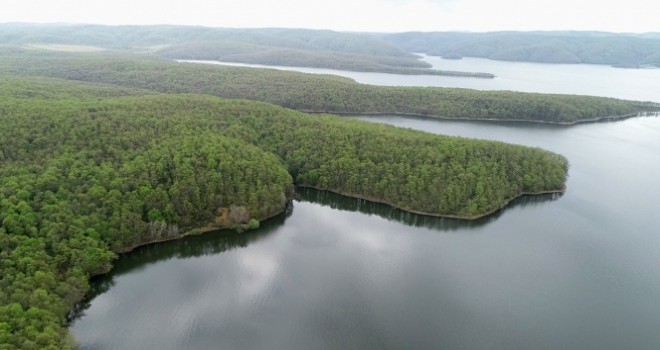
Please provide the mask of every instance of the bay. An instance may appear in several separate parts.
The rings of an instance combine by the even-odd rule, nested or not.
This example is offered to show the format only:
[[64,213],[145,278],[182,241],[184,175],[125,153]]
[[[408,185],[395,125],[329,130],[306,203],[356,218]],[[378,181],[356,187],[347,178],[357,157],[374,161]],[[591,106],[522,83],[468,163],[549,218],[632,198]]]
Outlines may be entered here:
[[288,212],[266,222],[259,230],[241,234],[221,232],[143,247],[118,259],[113,271],[92,281],[93,290],[88,300],[78,307],[70,329],[84,349],[443,349],[656,349],[660,343],[660,302],[660,238],[657,215],[660,204],[660,117],[648,117],[571,126],[452,121],[385,116],[355,118],[442,134],[496,140],[544,148],[565,155],[571,164],[566,194],[523,197],[496,214],[477,221],[462,221],[418,216],[381,205],[312,190],[298,189],[299,197]]

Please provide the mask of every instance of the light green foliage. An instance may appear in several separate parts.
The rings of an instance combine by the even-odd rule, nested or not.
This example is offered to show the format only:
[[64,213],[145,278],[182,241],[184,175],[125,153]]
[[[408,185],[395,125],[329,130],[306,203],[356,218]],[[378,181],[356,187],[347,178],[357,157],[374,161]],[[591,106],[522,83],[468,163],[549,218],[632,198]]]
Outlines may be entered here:
[[[211,221],[217,208],[234,204],[246,206],[253,217],[268,216],[281,211],[291,191],[291,178],[277,157],[254,146],[211,130],[187,130],[184,109],[178,109],[170,119],[165,115],[141,115],[140,110],[146,107],[135,100],[109,103],[83,102],[67,95],[78,87],[82,97],[96,86],[61,82],[12,79],[4,82],[19,89],[29,87],[48,98],[13,97],[22,93],[7,93],[7,85],[0,91],[0,147],[6,157],[0,166],[0,337],[8,349],[68,349],[64,317],[88,288],[87,281],[90,276],[108,271],[114,253],[141,243],[179,236],[182,231]],[[98,98],[113,88],[98,88]],[[54,98],[61,91],[61,99]]]
[[[407,209],[438,215],[476,216],[493,210],[523,192],[563,190],[568,164],[563,157],[546,151],[507,144],[439,136],[328,116],[312,116],[264,103],[221,99],[212,96],[163,94],[133,88],[186,92],[212,92],[215,85],[240,96],[286,90],[291,81],[271,81],[272,87],[261,91],[255,87],[277,74],[269,71],[262,77],[251,70],[212,70],[162,62],[109,59],[73,60],[56,55],[41,61],[44,66],[30,66],[30,59],[25,60],[24,75],[38,71],[43,74],[126,85],[119,87],[46,78],[2,76],[0,87],[0,224],[0,347],[23,349],[71,349],[66,329],[66,314],[88,289],[88,277],[107,271],[115,254],[138,244],[172,238],[213,221],[219,207],[225,207],[249,224],[282,211],[295,183],[373,199]],[[323,81],[354,84],[344,79],[325,77]],[[302,74],[293,77],[316,84]],[[311,93],[314,85],[299,87]],[[223,75],[205,79],[207,73]],[[17,61],[7,66],[16,70]]]
[[248,228],[251,230],[258,229],[260,225],[259,221],[258,220],[253,218],[248,223]]

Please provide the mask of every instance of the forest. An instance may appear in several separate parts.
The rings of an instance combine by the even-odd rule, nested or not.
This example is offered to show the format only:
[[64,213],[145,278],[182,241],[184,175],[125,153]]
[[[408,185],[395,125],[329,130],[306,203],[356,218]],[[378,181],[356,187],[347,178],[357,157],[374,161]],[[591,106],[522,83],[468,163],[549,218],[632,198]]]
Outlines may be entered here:
[[191,59],[276,65],[327,68],[358,71],[369,71],[416,75],[423,74],[487,78],[494,78],[492,74],[480,72],[461,72],[432,69],[430,64],[382,39],[358,33],[343,33],[326,30],[286,29],[234,29],[178,26],[121,26],[77,25],[0,24],[0,45],[57,50],[107,51],[139,53],[174,59]]
[[602,64],[629,68],[660,67],[660,36],[648,34],[633,34],[569,31],[571,32],[552,31],[548,32],[498,32],[480,33],[436,32],[422,33],[418,32],[400,33],[382,36],[386,41],[411,52],[420,52],[449,58],[476,57],[498,60],[549,63],[575,63]]
[[261,220],[282,212],[293,195],[293,185],[313,187],[384,203],[406,210],[441,216],[475,218],[498,210],[522,193],[563,192],[568,169],[566,158],[548,151],[503,143],[434,135],[327,115],[309,115],[261,102],[222,99],[207,95],[159,93],[147,90],[42,77],[4,75],[0,82],[0,302],[0,349],[70,349],[76,344],[67,331],[67,315],[89,289],[88,278],[108,271],[116,254],[140,245],[200,233],[199,228],[256,228]]
[[207,94],[225,98],[258,100],[306,112],[344,114],[392,114],[413,115],[451,119],[524,121],[567,124],[658,111],[660,106],[649,103],[588,96],[524,93],[505,91],[480,91],[464,89],[424,87],[385,87],[360,84],[348,78],[264,69],[173,62],[169,60],[123,54],[45,52],[13,48],[0,51],[0,71],[10,74],[44,76],[81,81],[103,83],[168,93],[192,93]]
[[0,24],[0,45],[16,47],[38,47],[56,50],[95,50],[112,52],[139,53],[174,59],[216,60],[230,62],[309,67],[406,74],[429,74],[492,78],[488,72],[455,72],[432,69],[430,64],[420,60],[416,53],[423,53],[451,58],[476,57],[500,60],[553,63],[576,63],[603,64],[621,67],[660,67],[660,37],[657,33],[641,34],[576,31],[466,33],[462,32],[354,33],[319,30],[277,28],[263,29],[240,29],[166,25],[132,26],[31,24]]
[[[402,210],[434,216],[474,219],[496,212],[519,195],[564,192],[569,164],[564,157],[544,150],[502,143],[435,135],[324,114],[405,114],[454,119],[518,120],[554,123],[571,123],[659,110],[657,104],[596,97],[477,91],[459,89],[368,86],[346,78],[272,70],[179,63],[153,54],[163,37],[181,35],[179,27],[156,27],[124,29],[125,41],[113,30],[93,27],[88,31],[45,31],[31,39],[10,30],[1,32],[0,63],[0,349],[75,349],[75,341],[67,331],[67,317],[89,289],[89,278],[109,271],[116,255],[142,245],[220,229],[250,230],[259,227],[261,221],[284,212],[297,187],[315,188],[386,204]],[[357,33],[335,42],[336,32],[314,42],[317,33],[274,31],[290,50],[335,50],[350,55],[387,55],[407,60],[411,56],[382,40],[378,50],[365,44]],[[81,52],[65,53],[27,45],[34,42],[50,45],[76,44]],[[248,45],[262,45],[273,38],[258,35],[244,37]],[[98,52],[87,45],[101,38],[114,49]],[[143,44],[141,55],[119,46]],[[202,35],[204,28],[189,28],[191,33]],[[356,44],[348,46],[346,38],[354,38]],[[61,41],[70,33],[69,43]]]

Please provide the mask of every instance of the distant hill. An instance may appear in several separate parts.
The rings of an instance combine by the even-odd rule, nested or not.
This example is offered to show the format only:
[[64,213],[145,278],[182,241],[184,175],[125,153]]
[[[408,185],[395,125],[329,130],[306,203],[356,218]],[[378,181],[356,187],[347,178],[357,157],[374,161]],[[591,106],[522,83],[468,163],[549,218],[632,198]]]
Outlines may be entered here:
[[369,34],[336,32],[327,30],[287,29],[234,29],[168,25],[138,26],[71,25],[61,24],[20,24],[0,24],[0,45],[7,46],[60,51],[97,51],[104,50],[143,53],[174,59],[211,60],[257,64],[326,68],[359,71],[405,74],[425,74],[493,78],[493,74],[440,71],[431,69],[431,65],[422,61],[416,56],[381,38]]
[[223,43],[227,46],[248,47],[273,47],[302,50],[400,57],[415,57],[409,53],[382,39],[355,33],[344,33],[325,30],[291,29],[238,29],[166,25],[140,26],[72,25],[60,24],[22,24],[0,24],[0,43],[9,44],[33,44],[37,43],[87,45],[98,46],[111,49],[139,49],[157,52],[164,48],[187,43]]
[[627,67],[660,66],[660,33],[634,34],[620,34],[597,32],[501,32],[479,33],[439,32],[412,32],[386,35],[382,37],[391,43],[411,52],[420,52],[440,56],[458,56],[488,58],[498,60],[552,63],[577,63],[602,64]]
[[430,64],[421,60],[413,53],[423,53],[454,59],[465,57],[479,57],[497,60],[551,63],[578,63],[603,64],[621,67],[660,67],[660,33],[632,34],[618,34],[599,32],[500,32],[478,33],[440,32],[415,32],[387,34],[337,32],[328,30],[292,29],[281,28],[241,29],[164,25],[142,26],[122,26],[12,23],[0,25],[0,46],[67,51],[116,51],[146,54],[174,59],[212,60],[256,64],[325,68],[355,71],[406,74],[424,74],[494,78],[492,74],[476,72],[451,72],[432,69]]
[[0,74],[34,75],[152,90],[165,93],[201,93],[225,98],[258,100],[301,111],[342,114],[397,114],[459,119],[514,121],[525,121],[568,124],[658,111],[658,104],[587,96],[521,93],[508,91],[487,91],[426,87],[391,87],[360,84],[351,79],[330,75],[308,74],[288,71],[203,64],[181,63],[165,59],[129,54],[99,53],[44,52],[18,48],[15,52],[0,51]]
[[430,69],[431,65],[385,39],[371,34],[338,32],[326,30],[269,28],[263,29],[237,29],[166,25],[142,26],[69,25],[63,24],[15,24],[0,24],[0,46],[24,47],[62,51],[92,51],[107,50],[149,54],[174,59],[212,60],[253,64],[326,68],[355,71],[403,74],[420,74],[494,78],[492,74],[477,72],[459,72]]

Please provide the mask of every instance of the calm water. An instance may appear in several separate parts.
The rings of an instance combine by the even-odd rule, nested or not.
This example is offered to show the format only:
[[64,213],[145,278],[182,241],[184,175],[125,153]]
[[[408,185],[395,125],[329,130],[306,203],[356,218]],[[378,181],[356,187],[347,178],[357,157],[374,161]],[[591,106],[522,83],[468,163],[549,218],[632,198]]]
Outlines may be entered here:
[[494,216],[472,222],[422,217],[367,202],[304,189],[290,211],[264,224],[260,230],[248,233],[217,233],[145,247],[119,258],[112,272],[93,281],[91,300],[81,305],[70,329],[85,349],[538,349],[659,349],[660,345],[660,235],[658,216],[660,205],[660,116],[566,127],[545,125],[442,121],[393,117],[363,117],[359,118],[438,133],[497,140],[545,148],[565,155],[572,164],[566,194],[522,198]]
[[506,90],[528,92],[571,94],[601,96],[625,99],[660,102],[660,69],[624,69],[601,65],[546,64],[498,61],[476,58],[465,58],[461,60],[444,60],[438,57],[424,56],[424,60],[432,64],[434,69],[492,73],[498,76],[494,79],[485,79],[419,75],[403,75],[380,73],[354,72],[337,70],[312,68],[253,65],[212,61],[184,61],[191,62],[239,66],[262,67],[311,73],[340,75],[351,78],[361,83],[376,85],[397,86],[428,86],[466,88],[481,90]]

